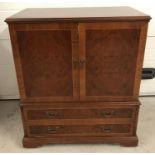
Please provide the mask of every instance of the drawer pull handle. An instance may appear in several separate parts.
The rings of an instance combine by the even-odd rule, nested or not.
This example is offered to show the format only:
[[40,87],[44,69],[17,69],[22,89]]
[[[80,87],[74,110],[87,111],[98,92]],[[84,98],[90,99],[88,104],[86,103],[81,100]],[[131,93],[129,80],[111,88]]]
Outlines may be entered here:
[[108,118],[112,116],[113,114],[114,116],[114,110],[110,110],[112,111],[102,111],[101,114],[103,117]]
[[58,112],[46,112],[46,116],[49,118],[56,118],[58,116]]
[[112,132],[112,126],[102,126],[100,127],[102,131],[108,133]]
[[54,126],[48,126],[47,129],[48,133],[54,133],[60,130],[62,127],[58,126],[52,127]]

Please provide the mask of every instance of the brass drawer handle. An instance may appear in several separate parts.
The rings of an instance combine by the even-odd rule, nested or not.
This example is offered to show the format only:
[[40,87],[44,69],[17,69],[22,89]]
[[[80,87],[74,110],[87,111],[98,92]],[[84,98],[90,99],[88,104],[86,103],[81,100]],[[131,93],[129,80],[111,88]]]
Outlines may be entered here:
[[46,116],[49,118],[56,118],[58,116],[58,112],[46,112]]
[[115,111],[113,110],[109,110],[111,111],[101,111],[101,115],[106,118],[112,117],[112,114],[113,116]]
[[112,132],[112,126],[100,126],[101,131],[104,132],[108,133]]
[[64,127],[61,126],[48,126],[47,129],[48,133],[54,133],[58,131]]
[[85,61],[86,60],[81,59],[79,60],[73,60],[73,65],[75,69],[79,67],[82,67],[84,65]]

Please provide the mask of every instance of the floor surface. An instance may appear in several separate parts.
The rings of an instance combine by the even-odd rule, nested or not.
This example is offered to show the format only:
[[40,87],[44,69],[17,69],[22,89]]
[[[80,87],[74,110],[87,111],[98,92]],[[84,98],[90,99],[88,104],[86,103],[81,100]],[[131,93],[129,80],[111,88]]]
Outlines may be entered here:
[[155,97],[142,97],[144,98],[140,98],[142,104],[140,108],[140,113],[139,118],[138,129],[137,134],[139,138],[139,145],[136,147],[125,147],[117,145],[99,144],[81,144],[53,145],[45,145],[37,148],[29,149],[23,148],[22,144],[23,132],[22,124],[21,119],[19,107],[19,101],[14,100],[6,101],[0,101],[0,152],[50,152],[48,153],[56,152],[60,152],[64,153],[68,152],[87,153],[93,152],[91,153],[102,152],[146,152],[155,152]]

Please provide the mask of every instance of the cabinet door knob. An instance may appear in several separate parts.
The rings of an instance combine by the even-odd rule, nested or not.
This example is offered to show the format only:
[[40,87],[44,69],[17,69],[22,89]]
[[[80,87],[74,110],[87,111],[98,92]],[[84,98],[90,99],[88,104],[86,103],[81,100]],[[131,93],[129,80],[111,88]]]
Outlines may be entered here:
[[49,118],[56,118],[58,116],[58,112],[46,112],[46,116]]
[[80,67],[82,67],[84,65],[85,61],[86,60],[80,59],[79,62]]

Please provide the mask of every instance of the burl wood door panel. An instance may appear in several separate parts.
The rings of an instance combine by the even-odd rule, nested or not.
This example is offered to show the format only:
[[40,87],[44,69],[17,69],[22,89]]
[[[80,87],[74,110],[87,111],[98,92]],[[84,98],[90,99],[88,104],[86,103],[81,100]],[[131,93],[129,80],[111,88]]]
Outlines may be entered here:
[[140,40],[142,33],[142,23],[129,23],[131,24],[125,22],[121,23],[116,23],[108,22],[106,23],[95,24],[89,23],[85,23],[80,25],[80,48],[81,46],[80,53],[80,59],[82,60],[83,64],[80,70],[80,94],[81,100],[101,100],[106,99],[117,100],[123,100],[131,98],[137,93],[136,86],[137,84],[139,88],[138,80],[137,82],[136,79],[140,74],[141,67],[137,68],[137,63],[140,56],[141,58],[138,63],[142,63],[142,55],[139,56],[140,52],[144,52],[144,50],[140,51],[139,50],[142,44]]
[[[17,72],[22,76],[22,79],[18,78],[19,82],[24,86],[20,89],[22,98],[26,101],[40,101],[47,100],[52,101],[77,100],[78,98],[77,78],[77,74],[78,70],[74,69],[72,63],[73,65],[73,59],[76,59],[77,55],[76,47],[77,37],[77,28],[76,24],[67,24],[63,25],[55,24],[45,24],[41,25],[37,24],[27,25],[22,26],[16,26],[16,38],[18,42],[18,52],[20,60],[20,64],[17,68]],[[15,55],[15,60],[18,59]],[[19,71],[21,67],[21,72]]]

